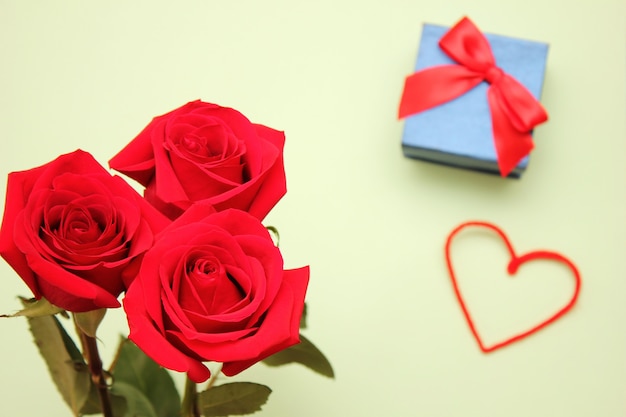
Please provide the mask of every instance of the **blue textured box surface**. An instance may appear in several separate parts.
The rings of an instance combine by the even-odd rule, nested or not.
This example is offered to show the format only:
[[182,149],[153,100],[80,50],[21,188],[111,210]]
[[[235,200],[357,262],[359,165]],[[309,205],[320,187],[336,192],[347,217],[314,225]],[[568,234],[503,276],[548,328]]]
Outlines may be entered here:
[[[499,175],[496,153],[493,140],[490,111],[487,99],[487,90],[489,86],[485,81],[454,100],[406,118],[402,141],[403,152],[405,156]],[[499,35],[484,34],[490,44],[497,66],[520,82],[539,100],[543,84],[548,49],[548,45],[544,43],[513,38]],[[415,71],[438,65],[457,64],[438,47],[439,39],[450,29],[439,25],[424,24],[415,69]],[[527,155],[508,176],[518,178],[527,167],[529,157]]]

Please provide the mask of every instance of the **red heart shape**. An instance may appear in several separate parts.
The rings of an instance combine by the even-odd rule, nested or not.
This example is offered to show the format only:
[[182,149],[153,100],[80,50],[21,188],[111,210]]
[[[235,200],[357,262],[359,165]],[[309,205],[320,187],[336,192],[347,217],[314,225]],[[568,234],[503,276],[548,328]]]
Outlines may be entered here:
[[[535,251],[517,256],[506,234],[498,227],[490,223],[479,221],[469,221],[457,226],[449,235],[445,247],[445,253],[447,265],[450,276],[456,296],[470,329],[476,340],[481,350],[485,353],[491,352],[523,339],[544,328],[557,320],[572,308],[576,301],[580,292],[581,282],[580,274],[576,266],[567,258],[559,253],[543,250]],[[539,259],[543,259],[555,261],[565,265],[572,271],[575,281],[575,289],[572,296],[565,306],[559,309],[556,313],[525,331],[508,338],[491,346],[485,346],[477,330],[460,291],[452,264],[450,253],[451,244],[455,236],[466,227],[478,227],[490,229],[496,232],[504,242],[509,252],[511,258],[507,268],[508,275],[513,275],[523,263]]]

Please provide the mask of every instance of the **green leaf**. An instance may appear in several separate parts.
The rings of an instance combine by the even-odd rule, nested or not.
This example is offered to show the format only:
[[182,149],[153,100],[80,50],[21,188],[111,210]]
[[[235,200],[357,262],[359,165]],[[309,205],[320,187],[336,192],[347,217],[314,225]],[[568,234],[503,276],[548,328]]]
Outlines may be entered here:
[[[111,388],[111,392],[113,395],[123,397],[126,401],[126,411],[123,415],[123,417],[158,417],[159,414],[157,413],[158,407],[151,402],[141,390],[125,382],[115,382]],[[168,416],[175,416],[179,414],[168,414]]]
[[305,303],[304,302],[302,314],[300,320],[300,329],[306,329],[307,327],[307,304]]
[[[76,345],[73,340],[56,317],[54,321],[61,336],[67,352],[72,359],[75,371],[89,375],[89,370],[87,365],[81,352]],[[81,407],[78,415],[95,414],[101,414],[101,409],[99,395],[96,386],[92,383],[90,375],[87,382],[89,392],[86,399]],[[110,395],[110,400],[115,417],[123,417],[126,411],[126,401],[122,397]]]
[[8,318],[24,316],[25,317],[38,317],[49,316],[65,311],[60,308],[49,303],[46,299],[42,298],[38,300],[32,299],[27,299],[20,296],[20,299],[25,308],[13,314],[6,314],[0,315],[0,317],[8,317]]
[[[95,384],[91,383],[89,395],[86,401],[80,411],[80,415],[102,414],[100,400],[97,388]],[[114,417],[125,417],[127,410],[126,401],[124,397],[118,395],[114,395],[109,389],[109,398]]]
[[88,368],[83,356],[83,355],[74,342],[74,341],[65,329],[58,319],[54,318],[54,322],[60,334],[67,353],[70,356],[74,363],[74,367],[78,370],[85,370],[85,372],[88,372]]
[[[80,411],[88,396],[91,383],[90,375],[86,370],[86,365],[73,342],[62,326],[54,316],[27,317],[30,330],[41,355],[44,359],[54,382],[63,399],[72,411],[74,416],[80,416]],[[28,302],[23,302],[26,308]]]
[[265,226],[272,236],[271,236],[274,243],[276,247],[279,247],[280,239],[280,235],[277,228],[273,226]]
[[275,354],[263,360],[266,365],[273,366],[279,366],[291,363],[299,363],[322,375],[332,378],[334,378],[334,372],[330,363],[321,351],[302,335],[300,335],[301,342]]
[[95,310],[79,313],[74,313],[75,321],[77,326],[87,335],[93,338],[96,338],[96,332],[99,325],[103,319],[106,313],[107,309],[101,309]]
[[[126,384],[132,387],[142,394],[153,407],[155,411],[155,417],[168,417],[180,415],[180,397],[171,376],[168,371],[161,367],[145,354],[130,340],[122,338],[111,372],[113,376],[112,392],[133,393],[124,385],[118,390],[118,384]],[[134,401],[138,401],[137,406],[141,405],[144,399],[130,398],[125,396],[129,409]]]
[[272,391],[269,387],[259,384],[247,382],[236,382],[232,383],[215,386],[199,394],[199,403],[202,414],[207,417],[211,417],[252,414],[257,411],[261,410],[261,406],[265,404],[269,396]]

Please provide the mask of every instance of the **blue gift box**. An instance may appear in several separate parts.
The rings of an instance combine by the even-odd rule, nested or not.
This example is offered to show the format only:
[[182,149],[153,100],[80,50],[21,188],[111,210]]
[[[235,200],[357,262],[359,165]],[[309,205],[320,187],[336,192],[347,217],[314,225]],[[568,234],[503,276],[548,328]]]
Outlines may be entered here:
[[[406,118],[402,141],[403,152],[405,156],[452,166],[460,167],[500,175],[493,138],[490,110],[487,99],[488,82],[481,82],[478,86],[450,101]],[[484,34],[490,45],[498,67],[513,77],[528,89],[538,101],[540,97],[545,73],[548,45],[544,43],[519,39],[498,35]],[[450,29],[439,25],[424,24],[415,68],[416,72],[431,66],[457,64],[441,50],[438,44],[440,38]],[[528,165],[529,156],[525,156],[508,177],[519,178]]]

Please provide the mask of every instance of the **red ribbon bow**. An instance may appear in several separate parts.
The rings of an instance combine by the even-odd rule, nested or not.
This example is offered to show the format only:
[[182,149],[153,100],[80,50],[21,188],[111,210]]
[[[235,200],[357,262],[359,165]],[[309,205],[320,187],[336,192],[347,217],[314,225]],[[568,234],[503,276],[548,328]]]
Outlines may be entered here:
[[407,77],[399,109],[399,117],[402,118],[442,104],[463,94],[485,80],[490,84],[487,94],[492,120],[492,128],[499,169],[503,177],[507,176],[534,147],[532,137],[530,133],[535,126],[546,121],[548,117],[543,107],[523,85],[497,67],[488,41],[470,19],[464,17],[439,40],[439,47],[460,65],[443,65],[425,69]]

